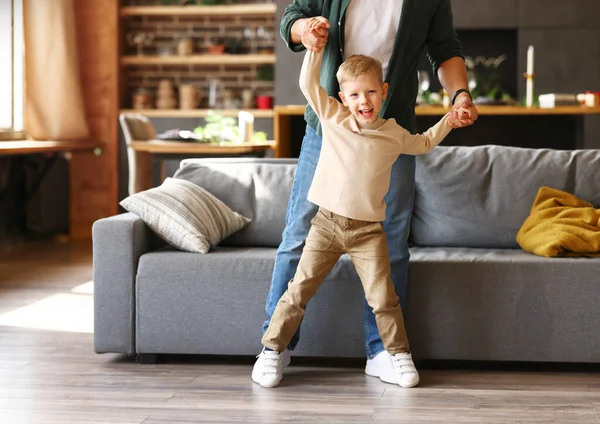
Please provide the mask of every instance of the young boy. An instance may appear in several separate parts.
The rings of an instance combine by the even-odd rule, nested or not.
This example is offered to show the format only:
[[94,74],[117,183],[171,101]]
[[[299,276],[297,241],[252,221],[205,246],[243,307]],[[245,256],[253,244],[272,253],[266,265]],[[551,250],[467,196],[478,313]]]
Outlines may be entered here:
[[361,55],[350,56],[340,67],[337,73],[342,103],[327,94],[326,90],[320,86],[320,72],[322,53],[307,51],[300,74],[300,88],[321,121],[323,136],[322,148],[308,197],[309,201],[320,207],[314,218],[294,277],[278,303],[262,341],[265,348],[259,357],[265,363],[253,370],[252,380],[264,387],[276,387],[282,379],[283,360],[279,353],[284,351],[298,328],[305,313],[306,306],[342,254],[349,253],[363,285],[367,301],[374,311],[379,332],[385,347],[392,357],[399,385],[403,387],[415,387],[419,381],[419,376],[411,357],[400,305],[391,280],[389,253],[382,222],[386,219],[384,196],[388,192],[392,165],[400,154],[424,154],[439,144],[451,130],[447,122],[449,113],[422,135],[412,135],[392,119],[382,119],[379,114],[389,86],[383,82],[381,64],[375,59]]

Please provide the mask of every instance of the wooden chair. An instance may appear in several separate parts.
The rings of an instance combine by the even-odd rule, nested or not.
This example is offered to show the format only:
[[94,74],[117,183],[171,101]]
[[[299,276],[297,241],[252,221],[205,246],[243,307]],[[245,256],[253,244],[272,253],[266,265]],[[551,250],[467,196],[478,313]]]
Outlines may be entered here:
[[124,136],[127,148],[128,166],[129,172],[128,189],[129,195],[152,188],[152,178],[147,177],[152,174],[153,167],[152,154],[145,152],[136,152],[131,146],[131,141],[143,141],[156,138],[156,131],[150,119],[143,115],[139,114],[119,114],[119,120]]

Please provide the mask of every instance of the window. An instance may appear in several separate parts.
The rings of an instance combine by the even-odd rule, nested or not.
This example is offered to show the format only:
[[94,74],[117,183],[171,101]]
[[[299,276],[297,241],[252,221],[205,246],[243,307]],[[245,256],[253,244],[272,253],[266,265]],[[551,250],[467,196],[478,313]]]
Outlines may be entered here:
[[0,5],[0,64],[2,64],[0,74],[0,139],[17,139],[23,137],[24,88],[24,49],[23,26],[23,0],[1,0]]

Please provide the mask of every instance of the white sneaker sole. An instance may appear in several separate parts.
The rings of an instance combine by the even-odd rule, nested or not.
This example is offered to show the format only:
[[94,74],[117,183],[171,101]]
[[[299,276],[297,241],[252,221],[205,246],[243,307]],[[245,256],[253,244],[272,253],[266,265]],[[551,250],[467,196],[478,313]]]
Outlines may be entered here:
[[258,384],[262,387],[267,388],[274,388],[280,385],[281,379],[277,381],[275,381],[269,384],[260,382],[260,379],[255,379],[253,376],[253,381]]
[[405,385],[398,383],[400,386],[401,387],[406,388],[410,388],[414,387],[418,385],[420,381],[420,377],[417,375],[416,381],[412,382],[408,384],[403,384]]

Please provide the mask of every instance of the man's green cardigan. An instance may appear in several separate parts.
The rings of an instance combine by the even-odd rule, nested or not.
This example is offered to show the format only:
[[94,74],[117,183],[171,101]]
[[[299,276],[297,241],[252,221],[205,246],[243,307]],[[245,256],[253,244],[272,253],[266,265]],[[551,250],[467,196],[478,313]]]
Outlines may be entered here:
[[[426,45],[429,59],[436,74],[441,63],[453,57],[463,57],[460,43],[454,30],[450,0],[404,0],[399,27],[385,80],[389,83],[389,91],[381,112],[382,118],[394,118],[401,126],[414,133],[416,129],[415,103],[418,89],[417,68],[421,53]],[[291,43],[290,30],[296,19],[319,16],[325,16],[331,23],[321,71],[321,84],[331,96],[338,96],[339,88],[335,75],[343,60],[345,12],[351,0],[296,0],[286,7],[280,26],[281,35],[291,50],[297,52],[304,50],[304,46]],[[307,123],[321,135],[320,122],[312,109],[307,105],[305,117]]]

